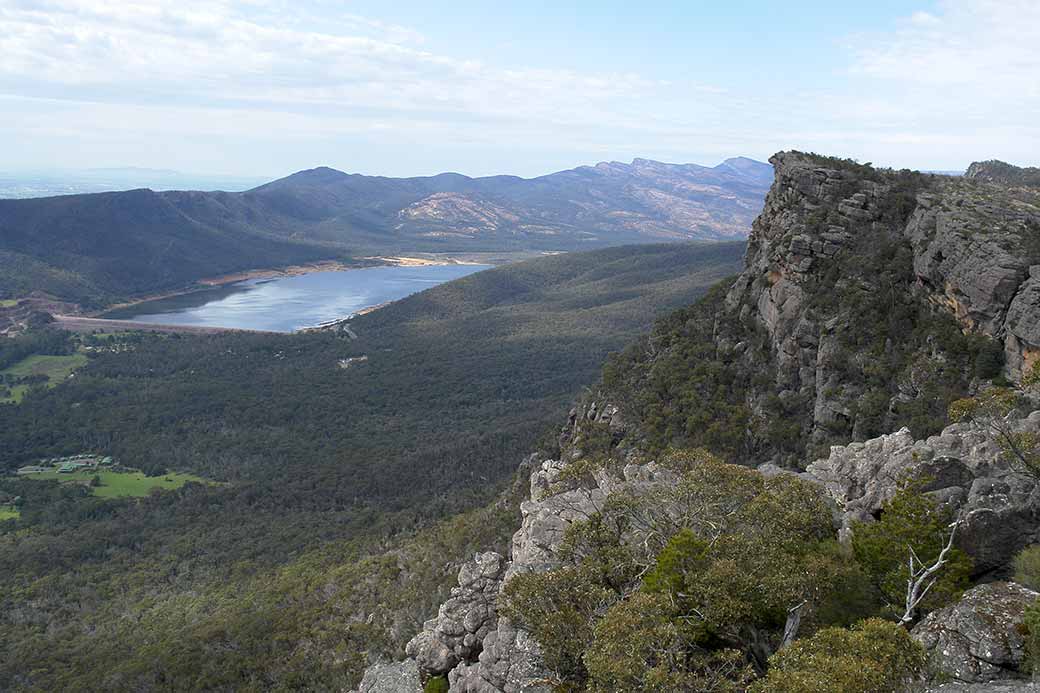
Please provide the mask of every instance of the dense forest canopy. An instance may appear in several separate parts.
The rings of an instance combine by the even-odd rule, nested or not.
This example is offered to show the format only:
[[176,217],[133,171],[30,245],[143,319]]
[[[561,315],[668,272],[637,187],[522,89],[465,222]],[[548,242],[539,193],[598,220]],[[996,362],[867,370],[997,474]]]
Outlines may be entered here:
[[[0,685],[89,688],[159,685],[170,676],[202,685],[259,685],[276,671],[310,669],[309,686],[350,684],[370,654],[391,653],[453,576],[442,560],[427,568],[409,533],[449,513],[482,505],[513,475],[522,453],[557,426],[582,385],[593,380],[606,353],[622,347],[662,312],[688,303],[739,267],[743,244],[628,247],[549,257],[479,273],[432,289],[352,321],[357,340],[340,333],[283,335],[133,336],[123,348],[93,350],[88,365],[55,389],[32,388],[20,405],[0,405],[0,463],[7,472],[41,458],[88,451],[112,455],[121,464],[158,475],[168,470],[193,472],[220,485],[193,484],[138,500],[102,500],[85,489],[11,477],[0,480],[0,494],[20,499],[21,519],[0,524],[0,582],[4,587]],[[419,585],[394,597],[393,623],[368,627],[360,645],[330,633],[314,651],[300,651],[296,644],[321,625],[328,594],[312,592],[335,565],[344,565],[331,585],[349,609],[372,613],[387,594],[381,584],[400,569],[401,550],[414,558],[399,579]],[[419,534],[418,546],[451,545],[433,555],[458,556],[458,551],[508,535],[508,513],[483,512],[482,519]],[[2,353],[15,360],[25,348],[68,349],[67,337],[45,332]],[[308,603],[285,622],[286,589]],[[168,639],[201,643],[191,657]],[[332,641],[345,650],[333,661],[324,654]],[[345,358],[368,356],[342,368]],[[285,641],[271,642],[272,628]],[[211,661],[198,673],[198,658]],[[156,637],[167,645],[146,647]]]

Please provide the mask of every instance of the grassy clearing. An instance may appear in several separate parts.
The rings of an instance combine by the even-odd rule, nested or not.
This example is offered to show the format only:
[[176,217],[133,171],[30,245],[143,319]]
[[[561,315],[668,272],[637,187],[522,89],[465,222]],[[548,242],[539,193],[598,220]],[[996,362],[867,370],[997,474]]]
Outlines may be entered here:
[[133,497],[147,496],[154,488],[166,490],[179,488],[189,481],[208,484],[213,482],[194,475],[182,473],[169,473],[161,476],[149,477],[138,471],[130,472],[103,470],[82,470],[70,473],[60,473],[56,471],[43,472],[26,475],[22,478],[45,480],[56,480],[66,483],[74,483],[89,484],[96,474],[101,479],[101,486],[92,487],[93,495],[104,498]]
[[20,511],[16,509],[12,508],[8,506],[0,506],[0,522],[12,519],[18,519],[20,516]]
[[[87,363],[87,356],[79,353],[68,355],[59,356],[45,355],[33,355],[0,372],[0,374],[11,376],[18,378],[34,375],[45,375],[48,379],[46,387],[53,387],[61,383],[74,371]],[[10,388],[10,394],[6,397],[0,397],[0,404],[10,402],[19,403],[29,389],[29,385],[16,385]]]
[[0,299],[0,308],[7,308],[15,306],[19,301],[16,299]]

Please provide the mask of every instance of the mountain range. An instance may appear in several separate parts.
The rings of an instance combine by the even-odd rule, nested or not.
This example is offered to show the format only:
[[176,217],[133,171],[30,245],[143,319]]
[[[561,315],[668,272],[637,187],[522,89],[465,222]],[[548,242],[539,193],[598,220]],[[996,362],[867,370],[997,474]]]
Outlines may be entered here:
[[368,254],[524,250],[565,251],[639,242],[744,239],[772,179],[772,166],[745,158],[733,158],[713,167],[635,159],[632,163],[607,162],[528,179],[511,176],[472,178],[453,173],[402,179],[349,174],[329,168],[308,169],[244,192],[154,191],[150,189],[0,201],[0,297],[12,298],[35,290],[93,306],[140,294],[184,287],[198,279],[232,272]]

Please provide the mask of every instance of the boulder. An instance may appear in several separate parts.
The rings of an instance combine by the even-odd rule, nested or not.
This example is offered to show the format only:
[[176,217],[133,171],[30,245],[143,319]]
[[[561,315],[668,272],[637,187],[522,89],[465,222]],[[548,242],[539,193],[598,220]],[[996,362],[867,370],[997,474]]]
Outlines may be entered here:
[[912,630],[912,637],[924,647],[936,671],[958,682],[974,683],[991,681],[1017,676],[1024,657],[1024,642],[1021,628],[1025,609],[1036,600],[1039,594],[1015,583],[999,582],[977,586],[968,591],[955,603],[931,613]]
[[421,693],[422,689],[418,667],[415,661],[410,659],[401,662],[391,663],[379,663],[369,666],[366,670],[356,693]]
[[506,566],[505,558],[496,552],[477,553],[473,560],[463,565],[458,576],[459,586],[452,589],[451,597],[440,606],[437,617],[426,622],[423,630],[406,645],[406,654],[417,662],[419,668],[427,675],[445,674],[461,662],[474,661],[480,653],[485,636],[495,627],[496,617],[494,605]]
[[[925,440],[915,440],[907,429],[862,442],[832,447],[828,458],[817,460],[808,466],[804,477],[821,484],[839,508],[842,539],[849,539],[855,522],[871,522],[907,478],[926,480],[924,490],[937,500],[948,505],[963,521],[957,536],[958,545],[972,556],[977,575],[1005,573],[1014,555],[1027,545],[1040,542],[1040,490],[1035,479],[1015,471],[1003,457],[999,448],[981,431],[969,425],[956,424]],[[1039,411],[1013,423],[1016,430],[1040,432]]]

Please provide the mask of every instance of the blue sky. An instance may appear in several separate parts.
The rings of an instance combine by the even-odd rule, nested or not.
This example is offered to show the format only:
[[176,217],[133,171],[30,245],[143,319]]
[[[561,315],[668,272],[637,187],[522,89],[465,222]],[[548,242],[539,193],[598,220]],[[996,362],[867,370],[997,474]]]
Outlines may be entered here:
[[340,0],[3,0],[0,17],[0,170],[134,166],[271,177],[318,165],[384,175],[419,175],[451,170],[473,175],[511,173],[530,176],[597,161],[640,157],[711,164],[737,154],[763,159],[783,148],[814,150],[900,167],[959,170],[975,159],[996,157],[1022,164],[1040,163],[1040,3],[1035,0],[966,0],[843,2],[510,2],[506,3]]

